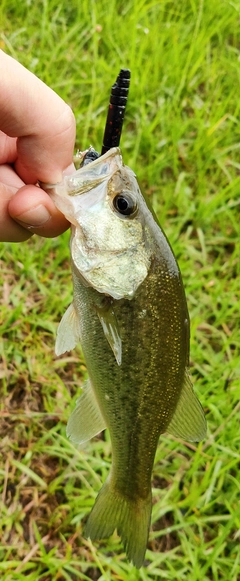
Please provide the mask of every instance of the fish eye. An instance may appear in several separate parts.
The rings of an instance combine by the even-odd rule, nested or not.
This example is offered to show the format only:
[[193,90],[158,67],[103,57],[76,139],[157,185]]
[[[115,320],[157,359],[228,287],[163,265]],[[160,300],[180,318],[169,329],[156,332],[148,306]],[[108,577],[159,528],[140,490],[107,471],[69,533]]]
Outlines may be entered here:
[[132,216],[136,213],[137,209],[137,205],[135,199],[127,193],[123,192],[125,193],[118,194],[114,197],[113,202],[114,207],[117,211],[119,213],[124,216]]

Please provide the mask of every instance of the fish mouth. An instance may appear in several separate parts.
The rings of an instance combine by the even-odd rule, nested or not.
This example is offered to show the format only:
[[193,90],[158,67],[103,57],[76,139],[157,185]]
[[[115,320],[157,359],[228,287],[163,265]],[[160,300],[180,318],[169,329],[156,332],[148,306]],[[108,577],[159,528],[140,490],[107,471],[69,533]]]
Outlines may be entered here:
[[[65,191],[65,196],[79,195],[95,187],[95,183],[100,183],[109,177],[112,173],[112,167],[111,169],[112,162],[116,165],[118,165],[119,161],[122,166],[122,157],[120,147],[113,147],[104,154],[85,166],[81,167],[73,173],[69,175],[64,175],[63,180],[59,182],[53,183],[44,182],[39,179],[37,183],[42,189],[51,195],[55,193],[59,195],[64,195],[62,191]],[[119,159],[115,159],[117,155]]]

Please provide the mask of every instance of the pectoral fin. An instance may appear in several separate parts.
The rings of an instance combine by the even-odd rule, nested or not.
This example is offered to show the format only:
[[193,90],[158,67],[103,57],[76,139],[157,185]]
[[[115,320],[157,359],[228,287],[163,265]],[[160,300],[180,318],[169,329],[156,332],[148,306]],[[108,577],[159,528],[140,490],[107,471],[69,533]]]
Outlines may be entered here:
[[63,316],[58,328],[56,341],[55,348],[55,352],[57,356],[62,354],[73,349],[76,345],[79,340],[79,332],[78,317],[72,302]]
[[103,329],[106,338],[113,352],[117,362],[120,367],[122,359],[122,343],[120,335],[116,316],[112,307],[107,308],[97,309],[97,313]]
[[202,407],[193,390],[191,382],[186,371],[184,384],[174,415],[167,429],[168,433],[191,442],[198,442],[205,438],[206,434],[206,421]]
[[91,385],[90,380],[88,380],[85,385],[83,393],[77,401],[76,406],[69,419],[67,426],[67,435],[70,439],[70,440],[76,444],[82,444],[90,439],[102,431],[106,428],[106,423],[102,416]]

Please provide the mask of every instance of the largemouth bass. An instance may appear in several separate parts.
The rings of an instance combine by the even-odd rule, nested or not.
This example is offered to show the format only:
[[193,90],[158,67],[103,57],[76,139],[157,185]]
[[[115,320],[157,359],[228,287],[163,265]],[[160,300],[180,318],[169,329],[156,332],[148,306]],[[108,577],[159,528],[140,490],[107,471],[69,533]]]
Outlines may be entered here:
[[165,432],[190,441],[200,441],[206,434],[206,424],[202,408],[193,391],[188,373],[189,355],[189,316],[180,271],[168,241],[141,193],[134,172],[123,164],[120,148],[114,148],[82,168],[48,191],[56,205],[72,224],[71,248],[73,287],[73,301],[63,317],[58,329],[56,344],[57,355],[72,349],[80,341],[90,377],[68,422],[67,434],[74,443],[81,444],[105,429],[109,429],[112,447],[112,465],[109,476],[99,493],[88,520],[85,533],[93,540],[108,537],[116,529],[121,538],[128,558],[139,568],[143,563],[148,539],[151,513],[151,476],[159,436]]

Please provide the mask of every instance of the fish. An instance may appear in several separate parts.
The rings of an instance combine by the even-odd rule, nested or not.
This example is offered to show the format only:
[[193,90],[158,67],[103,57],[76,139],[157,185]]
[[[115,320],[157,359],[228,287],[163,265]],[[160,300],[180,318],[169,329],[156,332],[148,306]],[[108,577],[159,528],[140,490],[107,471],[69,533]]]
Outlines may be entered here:
[[189,344],[190,330],[188,309],[180,271],[171,247],[152,209],[141,192],[134,172],[124,164],[120,148],[114,147],[101,156],[89,162],[48,191],[54,203],[70,222],[72,231],[70,245],[73,285],[73,301],[65,313],[58,328],[55,348],[57,356],[71,350],[80,342],[88,371],[88,379],[68,421],[67,435],[74,444],[81,445],[107,428],[110,434],[112,453],[112,463],[109,475],[97,497],[86,524],[85,535],[93,541],[109,537],[116,529],[121,539],[128,559],[138,568],[143,566],[149,533],[152,503],[151,479],[155,455],[160,435],[166,433],[191,442],[201,441],[206,436],[206,422],[203,409],[193,390],[189,374]]

